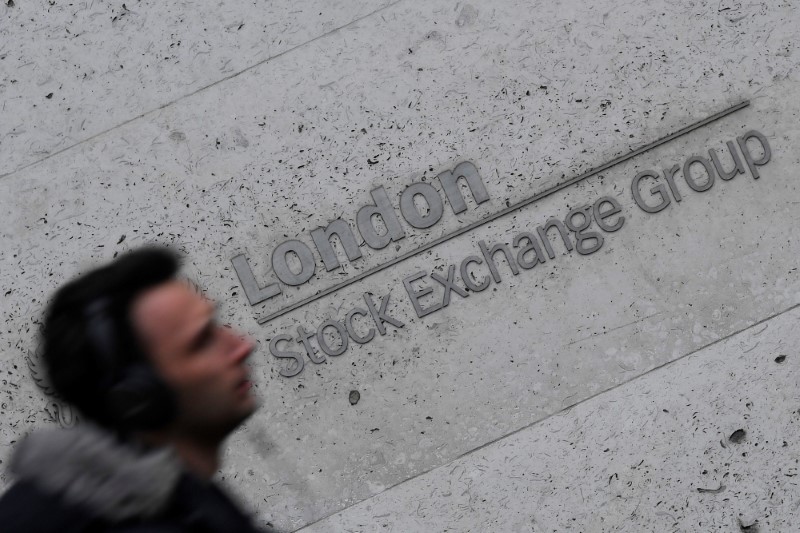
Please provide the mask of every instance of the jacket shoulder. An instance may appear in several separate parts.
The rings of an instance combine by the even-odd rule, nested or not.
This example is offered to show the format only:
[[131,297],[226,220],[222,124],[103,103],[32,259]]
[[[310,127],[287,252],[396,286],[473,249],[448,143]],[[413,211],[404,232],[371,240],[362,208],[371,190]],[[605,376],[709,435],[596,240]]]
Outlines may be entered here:
[[45,493],[32,484],[24,481],[14,484],[0,499],[0,528],[3,533],[149,533],[183,533],[184,529],[174,524],[150,522],[138,523],[108,524],[95,518],[88,512],[77,506],[66,504],[59,497]]
[[39,533],[84,531],[91,530],[92,517],[85,511],[75,506],[68,505],[56,496],[45,493],[32,484],[22,481],[13,485],[0,499],[0,523],[4,532],[9,533]]

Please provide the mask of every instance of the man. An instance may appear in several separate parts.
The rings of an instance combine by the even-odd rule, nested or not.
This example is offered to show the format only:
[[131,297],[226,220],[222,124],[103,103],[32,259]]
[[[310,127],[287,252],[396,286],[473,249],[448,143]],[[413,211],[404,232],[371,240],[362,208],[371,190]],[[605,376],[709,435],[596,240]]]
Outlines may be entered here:
[[10,467],[17,481],[0,501],[0,530],[7,532],[71,532],[142,531],[256,532],[248,519],[210,480],[219,468],[219,452],[225,437],[245,420],[256,408],[245,363],[253,347],[250,342],[214,319],[214,306],[186,282],[176,279],[178,261],[168,250],[152,248],[134,251],[65,285],[56,293],[45,314],[42,332],[45,364],[55,391],[84,416],[78,428],[30,435],[16,449]]

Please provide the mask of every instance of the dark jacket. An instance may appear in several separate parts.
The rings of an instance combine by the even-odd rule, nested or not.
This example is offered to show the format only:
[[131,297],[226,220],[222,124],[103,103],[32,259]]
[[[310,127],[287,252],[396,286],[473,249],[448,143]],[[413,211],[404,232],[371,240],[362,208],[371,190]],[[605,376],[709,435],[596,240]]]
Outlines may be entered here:
[[231,532],[253,533],[267,530],[256,530],[250,521],[222,491],[212,483],[198,479],[184,470],[172,452],[167,450],[143,451],[122,443],[112,435],[87,424],[74,429],[37,433],[25,439],[18,447],[11,463],[11,469],[18,481],[0,498],[0,529],[6,533],[33,533],[124,532],[128,533]]

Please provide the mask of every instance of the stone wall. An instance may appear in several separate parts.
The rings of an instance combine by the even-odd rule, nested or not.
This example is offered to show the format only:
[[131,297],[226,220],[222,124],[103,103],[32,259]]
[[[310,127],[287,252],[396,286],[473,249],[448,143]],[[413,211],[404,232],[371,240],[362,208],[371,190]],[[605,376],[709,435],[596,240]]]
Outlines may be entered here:
[[[166,243],[185,253],[185,273],[221,304],[220,314],[259,342],[251,364],[262,409],[230,439],[221,478],[264,521],[288,531],[790,531],[797,511],[798,406],[798,240],[792,228],[800,197],[796,183],[800,141],[797,57],[800,11],[788,2],[541,2],[360,1],[181,4],[145,1],[106,4],[56,1],[0,4],[0,196],[3,311],[0,458],[4,464],[19,437],[39,427],[76,424],[76,414],[51,394],[38,364],[36,331],[42,307],[57,285],[92,265],[147,242]],[[339,229],[330,246],[323,229]]]

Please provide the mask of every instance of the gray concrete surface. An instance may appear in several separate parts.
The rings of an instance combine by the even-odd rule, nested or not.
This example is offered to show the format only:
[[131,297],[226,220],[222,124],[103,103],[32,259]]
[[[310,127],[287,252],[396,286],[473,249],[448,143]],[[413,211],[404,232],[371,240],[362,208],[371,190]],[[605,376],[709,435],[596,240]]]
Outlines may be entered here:
[[[656,479],[657,460],[694,475],[701,459],[692,419],[676,406],[692,387],[708,401],[693,400],[704,430],[723,436],[730,428],[711,423],[742,381],[729,376],[706,391],[707,374],[737,333],[776,315],[782,325],[800,300],[794,220],[798,201],[798,8],[788,3],[672,2],[533,4],[510,0],[483,5],[454,2],[353,2],[202,7],[138,2],[110,7],[93,4],[1,5],[0,90],[2,97],[0,192],[3,312],[0,459],[4,463],[19,436],[35,427],[73,423],[74,415],[38,382],[35,332],[42,306],[57,284],[92,264],[149,241],[171,244],[187,254],[186,274],[220,302],[222,318],[240,325],[260,343],[251,363],[263,409],[231,439],[221,477],[262,520],[286,530],[327,527],[367,531],[381,520],[396,531],[528,531],[535,524],[560,530],[687,530],[706,511],[708,528],[734,526],[739,513],[751,512],[763,531],[783,531],[798,507],[789,497],[772,508],[711,504],[732,493],[691,493],[692,503],[678,506],[688,481]],[[395,207],[408,184],[424,181],[440,189],[437,175],[463,161],[475,162],[490,198],[456,215],[446,201],[441,221],[424,231],[402,222],[406,237],[379,251],[361,243],[362,258],[325,272],[318,255],[314,278],[256,306],[249,305],[230,259],[244,253],[260,285],[274,279],[269,257],[279,242],[295,238],[313,246],[309,232],[339,217],[352,223],[375,187],[384,187]],[[592,256],[566,252],[516,276],[500,263],[501,281],[420,319],[415,313],[402,281],[417,272],[447,274],[447,267],[480,252],[478,242],[511,244],[515,235],[605,196],[617,199],[627,220]],[[650,215],[635,205],[630,180],[644,169],[662,170],[716,149],[753,128],[767,136],[773,154],[756,181],[749,170],[704,192],[692,191],[677,173],[682,201]],[[388,314],[405,323],[318,365],[305,358],[305,370],[291,379],[279,375],[289,364],[270,355],[269,341],[302,325],[310,329],[364,304],[365,291],[378,300],[391,292]],[[476,221],[744,100],[750,106],[260,326],[257,320]],[[776,326],[769,345],[788,352],[784,366],[744,358],[736,368],[755,382],[762,397],[786,403],[768,420],[742,426],[752,434],[797,435],[789,400],[797,398],[791,348],[798,339],[790,325]],[[759,488],[789,491],[777,469],[797,460],[796,445],[769,447],[735,462]],[[509,452],[524,439],[551,451],[551,477],[532,481],[529,498],[550,478],[556,488],[514,505],[509,494],[524,491],[504,463],[544,475],[530,464],[542,457]],[[621,445],[619,454],[583,452],[621,422],[617,411],[603,406],[610,389],[621,410],[650,429]],[[483,471],[481,497],[443,495],[471,460]],[[648,419],[639,395],[653,379],[665,383],[658,401],[676,415]],[[652,486],[641,469],[599,486],[638,452],[651,465]],[[543,436],[558,421],[575,430],[573,453]],[[737,403],[719,423],[731,424],[749,412]],[[732,447],[713,451],[717,464]],[[532,500],[545,506],[539,515],[530,509]],[[423,492],[428,506],[416,512]]]
[[490,445],[412,479],[304,529],[303,533],[330,531],[396,532],[419,531],[595,532],[606,531],[795,531],[800,497],[798,490],[798,421],[798,362],[793,337],[800,315],[796,307],[770,319],[564,411]]
[[31,164],[136,119],[330,33],[387,6],[390,2],[336,1],[247,3],[226,1],[210,3],[171,3],[135,0],[109,3],[38,0],[30,2],[4,2],[0,32],[0,88],[4,103],[0,112],[0,136],[4,157],[0,167],[0,176]]

